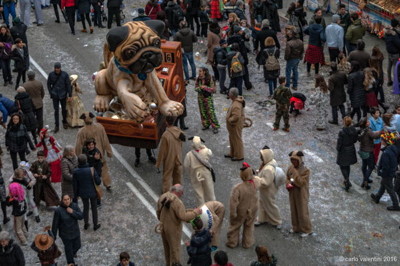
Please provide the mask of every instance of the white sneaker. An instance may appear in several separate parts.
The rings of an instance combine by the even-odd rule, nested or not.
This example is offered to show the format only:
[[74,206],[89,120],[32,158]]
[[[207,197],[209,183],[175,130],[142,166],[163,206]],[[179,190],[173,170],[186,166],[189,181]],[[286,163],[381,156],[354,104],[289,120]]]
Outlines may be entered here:
[[300,235],[303,239],[304,238],[313,234],[312,232],[310,233],[303,233]]

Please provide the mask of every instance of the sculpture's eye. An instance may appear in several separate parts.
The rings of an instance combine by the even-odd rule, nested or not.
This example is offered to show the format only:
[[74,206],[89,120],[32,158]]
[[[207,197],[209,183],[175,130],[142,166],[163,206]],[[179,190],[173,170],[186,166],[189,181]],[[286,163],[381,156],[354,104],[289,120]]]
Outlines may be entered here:
[[161,47],[161,43],[160,39],[155,39],[153,42],[153,46],[159,48]]
[[137,52],[133,49],[126,49],[123,53],[123,59],[126,61],[134,57],[136,53]]

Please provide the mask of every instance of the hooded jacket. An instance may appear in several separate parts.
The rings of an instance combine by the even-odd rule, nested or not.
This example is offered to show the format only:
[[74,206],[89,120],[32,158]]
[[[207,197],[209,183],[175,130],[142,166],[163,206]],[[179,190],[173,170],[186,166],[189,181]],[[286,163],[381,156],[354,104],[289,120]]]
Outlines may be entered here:
[[177,32],[174,37],[174,41],[178,41],[181,42],[182,48],[183,49],[185,53],[189,53],[193,52],[193,43],[197,42],[197,37],[194,33],[189,27],[185,27]]
[[306,189],[307,193],[307,200],[308,198],[309,182],[310,170],[306,167],[305,166],[303,160],[303,156],[300,156],[298,151],[292,151],[290,155],[290,159],[294,159],[298,161],[299,163],[299,167],[295,168],[293,164],[290,164],[289,169],[288,167],[287,175],[286,184],[291,183],[290,179],[294,178],[293,179],[293,182],[294,186],[298,188],[302,188]]
[[399,153],[398,149],[396,145],[390,145],[383,150],[378,167],[378,175],[382,177],[383,178],[391,178],[395,177],[396,169],[397,171],[398,159],[398,153]]
[[400,54],[400,37],[398,33],[392,29],[385,29],[385,33],[384,38],[387,52],[390,54]]
[[161,138],[157,160],[156,165],[158,169],[162,164],[164,166],[170,164],[174,165],[176,164],[182,165],[182,142],[185,141],[185,136],[181,130],[174,126],[171,126],[166,129]]
[[8,245],[4,247],[0,245],[0,266],[11,266],[9,265],[18,266],[25,266],[25,261],[24,254],[19,246],[15,243],[13,239],[10,239]]
[[270,185],[274,183],[275,175],[277,163],[275,159],[274,158],[274,154],[272,150],[270,149],[264,149],[259,151],[262,159],[262,167],[260,170],[259,175],[261,183],[261,188],[265,187],[269,187]]
[[326,40],[324,27],[320,24],[311,24],[309,27],[304,30],[304,33],[309,35],[309,45],[313,45],[316,46],[321,47]]
[[358,19],[355,21],[348,27],[345,37],[348,42],[354,45],[356,45],[357,41],[360,39],[362,39],[366,31],[362,24],[360,19]]

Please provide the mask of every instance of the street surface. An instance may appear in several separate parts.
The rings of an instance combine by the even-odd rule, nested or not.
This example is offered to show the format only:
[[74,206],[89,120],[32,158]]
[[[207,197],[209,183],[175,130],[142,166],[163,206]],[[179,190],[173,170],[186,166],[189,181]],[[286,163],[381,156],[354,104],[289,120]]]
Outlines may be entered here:
[[[283,187],[276,198],[284,220],[282,231],[267,225],[255,228],[256,245],[266,245],[277,258],[280,265],[400,265],[399,240],[400,213],[387,211],[385,207],[392,203],[386,195],[378,205],[372,202],[369,195],[379,188],[379,178],[373,173],[372,189],[368,192],[360,188],[362,177],[360,163],[354,165],[351,170],[352,188],[348,194],[341,188],[342,178],[339,168],[336,164],[336,138],[341,126],[328,125],[327,131],[315,131],[313,119],[315,114],[314,107],[307,104],[305,110],[296,118],[290,116],[291,132],[272,131],[275,107],[267,98],[267,85],[263,82],[262,69],[257,68],[253,54],[250,59],[251,80],[255,88],[251,91],[243,90],[246,101],[246,116],[253,120],[253,126],[243,130],[245,149],[245,159],[255,170],[260,166],[259,151],[265,144],[274,150],[277,161],[283,169],[287,169],[289,162],[289,151],[302,149],[305,153],[305,163],[311,169],[310,200],[309,206],[314,235],[304,239],[288,233],[291,226],[288,193]],[[101,228],[96,233],[91,229],[84,231],[81,221],[82,248],[78,253],[77,264],[87,266],[117,265],[119,252],[128,251],[136,265],[153,266],[165,265],[161,237],[153,231],[158,222],[155,216],[156,201],[161,191],[161,175],[147,160],[146,153],[142,151],[141,166],[137,168],[133,166],[135,158],[133,148],[113,144],[114,156],[109,162],[110,172],[113,180],[112,193],[105,192],[102,209],[98,212]],[[41,27],[34,26],[28,30],[29,49],[32,59],[31,66],[39,80],[46,84],[46,75],[53,70],[53,62],[61,62],[63,70],[70,74],[79,74],[78,81],[83,91],[82,99],[87,110],[91,111],[95,94],[91,76],[97,70],[102,59],[102,49],[107,29],[95,29],[94,34],[80,33],[81,23],[76,24],[76,36],[71,36],[67,23],[55,24],[53,9],[45,9],[45,25]],[[223,157],[228,148],[228,137],[225,125],[225,115],[230,103],[225,96],[217,93],[214,98],[217,115],[221,126],[220,132],[215,136],[211,130],[202,131],[196,96],[192,80],[187,89],[187,117],[186,122],[190,129],[185,132],[187,137],[199,135],[214,152],[212,163],[216,173],[215,189],[217,200],[223,202],[227,210],[221,234],[220,249],[227,251],[230,262],[238,266],[244,266],[257,259],[254,248],[246,250],[240,247],[233,250],[225,247],[229,213],[229,197],[231,188],[241,181],[239,176],[240,162],[233,162]],[[40,209],[41,223],[37,223],[29,216],[29,241],[47,225],[51,225],[53,214],[42,205]],[[305,75],[305,65],[301,63],[299,90],[307,96],[313,91],[313,80]],[[182,199],[188,209],[196,207],[194,194],[186,174],[184,179],[185,193]],[[63,145],[74,144],[77,129],[62,130],[54,136]],[[45,102],[45,123],[54,128],[53,107],[46,91]],[[39,265],[36,255],[28,246],[23,248],[28,265]],[[10,156],[6,152],[3,158],[5,180],[13,173]],[[125,14],[129,20],[131,7],[143,7],[145,1],[126,1]],[[14,98],[15,92],[12,86],[0,88],[4,96]],[[195,51],[205,52],[207,43],[203,39],[195,45]],[[382,42],[373,37],[367,37],[369,48],[371,42],[377,43],[385,50]],[[182,264],[185,265],[188,258],[184,246],[182,246]],[[184,156],[191,148],[190,140],[184,146]],[[202,56],[196,64],[203,67],[206,58]],[[59,265],[66,265],[64,254],[59,258]],[[190,230],[183,234],[183,241],[189,240]],[[4,228],[13,232],[11,221]],[[329,69],[324,67],[321,72],[327,77]],[[36,159],[32,152],[28,158],[31,163]],[[284,72],[285,62],[281,54],[281,67]],[[57,243],[63,251],[62,242],[57,238]],[[398,102],[392,96],[389,103]],[[1,130],[0,135],[3,140],[5,131]],[[386,95],[390,96],[390,90],[385,88]],[[60,185],[54,185],[60,194]]]

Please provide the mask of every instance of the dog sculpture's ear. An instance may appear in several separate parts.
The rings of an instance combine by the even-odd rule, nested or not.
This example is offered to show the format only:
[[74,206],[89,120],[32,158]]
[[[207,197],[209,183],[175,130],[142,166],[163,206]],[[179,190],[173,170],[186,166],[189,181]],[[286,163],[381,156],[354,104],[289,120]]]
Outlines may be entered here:
[[86,116],[84,112],[79,118],[83,120],[86,119]]
[[165,23],[159,20],[146,20],[148,21],[144,21],[144,24],[150,28],[157,34],[160,36],[163,34],[165,27]]
[[121,26],[123,27],[117,27],[110,30],[107,35],[106,38],[109,48],[110,51],[114,52],[120,43],[124,41],[127,38],[129,34],[129,28],[125,26]]
[[96,116],[91,112],[89,112],[89,116],[90,118],[94,118]]

